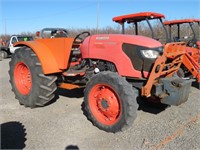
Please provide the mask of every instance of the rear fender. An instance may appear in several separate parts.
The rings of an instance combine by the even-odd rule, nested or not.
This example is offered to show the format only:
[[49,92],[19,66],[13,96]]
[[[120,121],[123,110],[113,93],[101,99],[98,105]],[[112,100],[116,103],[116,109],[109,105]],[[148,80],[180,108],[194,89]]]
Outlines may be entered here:
[[34,41],[22,42],[18,42],[13,46],[18,47],[25,46],[29,47],[35,52],[37,56],[40,61],[43,71],[44,74],[49,74],[61,72],[68,67],[68,64],[72,46],[74,38],[53,38],[51,39],[37,39]]

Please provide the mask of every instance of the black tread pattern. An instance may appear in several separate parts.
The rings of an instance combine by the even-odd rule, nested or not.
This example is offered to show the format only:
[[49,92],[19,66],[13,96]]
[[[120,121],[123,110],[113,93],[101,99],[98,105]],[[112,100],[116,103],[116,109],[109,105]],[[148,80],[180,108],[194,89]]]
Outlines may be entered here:
[[[137,103],[136,99],[138,95],[138,91],[131,86],[126,80],[125,78],[120,76],[116,73],[115,73],[108,71],[104,71],[106,72],[102,72],[96,75],[92,78],[91,79],[86,86],[86,88],[84,92],[85,96],[84,97],[85,106],[86,116],[93,124],[94,125],[98,127],[98,128],[107,132],[112,132],[114,133],[119,131],[123,131],[125,130],[132,125],[137,115],[138,104]],[[102,83],[102,82],[106,83],[113,87],[119,95],[121,99],[122,107],[122,116],[117,123],[111,126],[108,126],[104,125],[97,121],[90,110],[88,100],[89,94],[92,87],[97,84]]]
[[6,59],[8,57],[8,53],[5,51],[3,51],[4,54],[3,59]]
[[182,68],[179,68],[177,72],[177,76],[181,78],[184,78],[185,76],[184,72]]
[[0,52],[0,61],[4,60],[3,59],[3,54],[1,50]]
[[[10,68],[9,73],[10,77],[10,81],[12,88],[12,90],[15,94],[15,98],[19,100],[19,103],[32,108],[39,106],[44,106],[48,103],[54,98],[55,94],[54,94],[57,89],[56,83],[55,82],[57,79],[57,77],[52,75],[46,76],[48,75],[44,75],[41,66],[41,64],[38,59],[37,56],[30,48],[26,47],[22,47],[22,48],[16,50],[12,57],[11,61],[9,62]],[[31,72],[32,81],[32,85],[31,92],[27,95],[23,95],[19,93],[16,87],[14,80],[14,68],[16,64],[17,63],[21,61],[23,61],[29,68]]]

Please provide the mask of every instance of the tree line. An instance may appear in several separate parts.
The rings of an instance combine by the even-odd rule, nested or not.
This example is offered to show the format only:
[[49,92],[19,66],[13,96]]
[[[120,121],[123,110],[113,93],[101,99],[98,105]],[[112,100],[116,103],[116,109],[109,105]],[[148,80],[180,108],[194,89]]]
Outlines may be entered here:
[[[69,34],[70,37],[74,37],[78,34],[84,31],[88,31],[92,34],[90,35],[97,34],[120,34],[121,32],[121,27],[120,25],[117,25],[113,26],[109,26],[101,28],[97,30],[96,28],[65,28],[68,30]],[[156,22],[152,24],[152,26],[154,33],[156,39],[159,39],[163,41],[166,40],[166,36],[165,31],[162,26],[159,22]],[[148,36],[146,37],[151,37],[152,34],[150,29],[148,25],[142,22],[143,23],[140,23],[138,27],[139,35]],[[192,32],[188,24],[183,24],[181,27],[181,37],[186,36],[192,36]],[[125,27],[125,34],[129,34],[133,35],[135,34],[135,30],[133,25],[130,24]],[[32,36],[34,39],[36,36],[36,31],[34,32],[22,32],[20,35]],[[9,34],[1,34],[0,37],[0,39],[4,40],[4,41],[9,39],[11,35]],[[173,26],[172,31],[172,35],[175,36],[177,35],[177,26]],[[199,30],[197,26],[195,26],[195,31],[198,31],[197,35],[199,39]],[[168,26],[167,29],[168,31]]]

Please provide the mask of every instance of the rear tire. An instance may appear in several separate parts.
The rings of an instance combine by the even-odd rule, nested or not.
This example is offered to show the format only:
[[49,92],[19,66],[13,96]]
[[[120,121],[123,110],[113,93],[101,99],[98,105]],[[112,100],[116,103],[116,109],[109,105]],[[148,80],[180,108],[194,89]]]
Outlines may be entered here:
[[1,51],[2,59],[4,59],[8,57],[8,53],[5,51]]
[[10,66],[9,74],[10,76],[10,82],[12,87],[12,91],[14,92],[16,99],[18,99],[20,104],[33,108],[37,106],[46,106],[44,105],[48,103],[55,97],[54,92],[56,91],[57,87],[55,82],[58,78],[56,76],[48,75],[50,76],[44,75],[42,70],[41,65],[36,55],[30,48],[26,47],[22,47],[22,48],[16,50],[14,54],[13,53],[12,58],[9,64]]
[[3,59],[3,54],[1,50],[0,52],[0,61],[4,60]]
[[84,94],[84,98],[86,114],[89,121],[90,120],[93,124],[94,125],[98,127],[98,128],[107,132],[112,132],[114,133],[125,129],[131,125],[135,119],[138,106],[137,102],[136,101],[137,95],[137,91],[133,89],[133,87],[123,78],[116,73],[111,72],[109,71],[105,71],[107,72],[102,72],[94,76],[89,82],[86,86],[86,88]]

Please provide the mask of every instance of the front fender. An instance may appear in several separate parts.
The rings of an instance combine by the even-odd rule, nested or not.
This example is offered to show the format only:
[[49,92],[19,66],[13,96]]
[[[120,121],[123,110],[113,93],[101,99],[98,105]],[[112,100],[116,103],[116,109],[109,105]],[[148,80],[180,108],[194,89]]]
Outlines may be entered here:
[[74,39],[72,38],[53,38],[51,39],[37,39],[34,41],[22,42],[18,42],[13,46],[17,47],[26,46],[31,48],[36,54],[41,64],[43,71],[44,74],[49,74],[61,72],[68,67],[68,63],[70,55],[73,42]]

